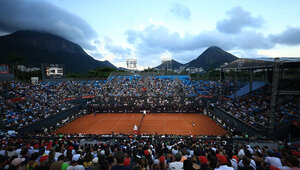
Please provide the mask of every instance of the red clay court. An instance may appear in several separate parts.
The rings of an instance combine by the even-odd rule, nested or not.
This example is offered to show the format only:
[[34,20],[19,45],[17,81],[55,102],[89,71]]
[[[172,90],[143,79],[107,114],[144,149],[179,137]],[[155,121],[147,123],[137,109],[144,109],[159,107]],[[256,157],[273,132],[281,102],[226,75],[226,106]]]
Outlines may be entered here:
[[[145,115],[140,128],[140,134],[152,134],[156,133],[161,134],[194,135],[220,135],[227,134],[222,127],[218,126],[215,122],[208,117],[204,115],[197,113],[153,113]],[[100,113],[95,115],[93,114],[87,115],[79,118],[69,123],[56,131],[55,133],[67,133],[74,134],[72,133],[93,134],[111,134],[112,132],[117,133],[132,134],[133,132],[134,125],[138,126],[142,117],[142,113]],[[192,120],[194,123],[194,128],[192,125]]]

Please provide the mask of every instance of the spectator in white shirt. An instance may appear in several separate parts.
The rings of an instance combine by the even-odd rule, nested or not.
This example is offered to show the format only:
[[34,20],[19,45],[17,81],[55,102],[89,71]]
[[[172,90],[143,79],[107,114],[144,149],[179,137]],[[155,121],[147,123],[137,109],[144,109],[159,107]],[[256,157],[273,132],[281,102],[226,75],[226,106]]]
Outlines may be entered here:
[[269,164],[271,166],[278,167],[276,168],[282,167],[282,165],[281,160],[277,157],[275,155],[274,151],[270,150],[267,151],[268,156],[265,158],[265,162]]
[[[254,160],[252,159],[252,155],[249,150],[245,150],[245,156],[242,158],[247,157],[250,159],[250,166],[253,167],[254,170],[256,170],[256,164]],[[243,168],[245,165],[243,163],[243,158],[240,162],[239,160],[239,165],[238,163],[239,168]]]

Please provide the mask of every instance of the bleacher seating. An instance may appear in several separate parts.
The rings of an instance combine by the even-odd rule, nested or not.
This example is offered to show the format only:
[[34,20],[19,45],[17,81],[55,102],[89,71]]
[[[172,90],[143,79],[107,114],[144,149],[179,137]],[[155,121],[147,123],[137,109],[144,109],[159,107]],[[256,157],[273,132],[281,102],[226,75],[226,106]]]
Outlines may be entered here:
[[[238,90],[237,89],[236,96],[237,97],[239,97],[244,95],[250,92],[250,82],[248,82],[248,83]],[[266,85],[267,84],[266,82],[258,81],[254,81],[252,84],[252,89],[253,91]],[[234,94],[233,93],[230,97],[229,95],[230,98],[234,98]]]

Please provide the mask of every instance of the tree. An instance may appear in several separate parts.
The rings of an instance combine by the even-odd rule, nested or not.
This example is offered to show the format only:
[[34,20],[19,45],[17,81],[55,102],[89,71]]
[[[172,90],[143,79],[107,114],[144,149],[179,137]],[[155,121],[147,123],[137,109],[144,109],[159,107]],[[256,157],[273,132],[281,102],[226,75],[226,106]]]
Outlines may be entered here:
[[8,61],[12,63],[13,72],[15,76],[16,77],[20,76],[19,75],[19,72],[17,68],[18,65],[23,62],[24,58],[21,56],[14,54],[12,54],[8,56]]

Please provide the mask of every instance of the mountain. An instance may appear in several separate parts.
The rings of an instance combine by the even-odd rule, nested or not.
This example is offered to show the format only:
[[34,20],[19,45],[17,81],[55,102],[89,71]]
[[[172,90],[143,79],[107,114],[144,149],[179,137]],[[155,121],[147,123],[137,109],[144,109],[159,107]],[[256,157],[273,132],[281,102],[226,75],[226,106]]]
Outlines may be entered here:
[[185,68],[192,67],[197,67],[197,68],[201,67],[204,69],[217,68],[221,66],[221,65],[225,63],[229,63],[238,59],[238,58],[231,54],[225,51],[218,47],[214,46],[207,48],[199,57],[189,62],[185,65],[187,67]]
[[96,60],[90,56],[78,45],[70,41],[58,36],[48,33],[44,32],[30,31],[18,31],[11,34],[4,36],[0,36],[0,64],[9,64],[13,63],[9,59],[12,55],[19,56],[22,58],[21,64],[32,66],[40,67],[42,63],[53,64],[64,64],[67,72],[74,72],[83,73],[98,67],[111,67],[116,68],[108,61],[100,61]]
[[182,66],[184,65],[180,63],[175,60],[174,61],[172,58],[171,63],[169,67],[169,62],[164,62],[166,63],[161,64],[155,68],[160,69],[163,67],[165,68],[168,67],[169,68],[170,66],[170,69],[178,69]]

